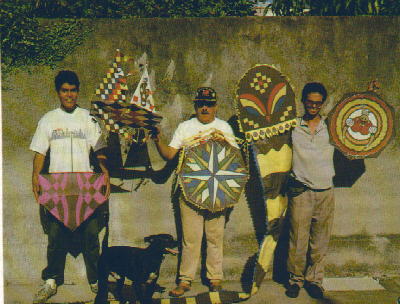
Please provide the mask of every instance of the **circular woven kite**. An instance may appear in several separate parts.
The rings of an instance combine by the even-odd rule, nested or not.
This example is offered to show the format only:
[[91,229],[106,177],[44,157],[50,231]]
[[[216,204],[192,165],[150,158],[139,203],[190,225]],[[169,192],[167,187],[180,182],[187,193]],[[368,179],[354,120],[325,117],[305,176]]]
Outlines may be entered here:
[[184,155],[183,162],[178,173],[178,179],[186,199],[191,203],[202,209],[206,209],[212,212],[220,211],[237,203],[247,181],[247,171],[239,149],[235,148],[225,141],[208,140],[193,147],[187,148],[183,151]]
[[393,136],[394,112],[390,106],[377,95],[371,92],[364,93],[355,93],[344,98],[336,105],[329,115],[329,130],[332,143],[345,155],[350,159],[360,159],[368,157],[376,157],[384,148]]

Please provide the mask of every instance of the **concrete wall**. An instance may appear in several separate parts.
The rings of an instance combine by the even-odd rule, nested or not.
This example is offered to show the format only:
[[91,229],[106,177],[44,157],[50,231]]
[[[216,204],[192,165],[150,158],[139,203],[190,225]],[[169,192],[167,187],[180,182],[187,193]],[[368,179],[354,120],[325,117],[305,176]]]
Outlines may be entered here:
[[[91,100],[95,99],[94,91],[110,64],[117,48],[141,62],[146,58],[155,80],[157,109],[164,116],[163,127],[165,136],[169,139],[176,126],[192,112],[191,98],[195,89],[202,85],[210,85],[216,89],[220,100],[219,116],[227,120],[234,112],[234,97],[237,82],[246,71],[257,63],[274,64],[288,77],[298,97],[305,82],[318,81],[326,85],[329,95],[329,109],[344,93],[365,90],[369,79],[378,78],[382,85],[381,95],[399,112],[400,40],[399,35],[400,17],[289,18],[273,17],[250,17],[246,18],[157,19],[105,20],[93,22],[93,32],[87,41],[61,63],[57,70],[36,66],[30,71],[21,71],[3,81],[2,99],[3,121],[3,197],[5,278],[12,280],[36,279],[45,262],[46,239],[39,224],[38,210],[31,193],[31,168],[32,154],[28,148],[38,120],[44,113],[58,105],[53,85],[54,76],[58,69],[71,69],[79,74],[81,81],[80,104],[89,109]],[[337,204],[334,226],[334,235],[371,234],[397,234],[400,230],[398,204],[400,195],[399,178],[399,133],[378,159],[366,159],[367,171],[352,189],[337,189]],[[111,196],[114,205],[121,205],[121,211],[115,213],[115,237],[124,240],[130,237],[137,242],[150,233],[175,231],[173,217],[169,202],[169,184],[155,185],[150,182],[135,193]],[[244,198],[234,212],[227,228],[227,239],[231,240],[253,235],[251,220]],[[163,163],[150,143],[151,156],[154,166],[161,167]],[[134,90],[138,75],[130,77],[128,84]],[[234,256],[239,253],[233,250],[230,263],[235,264]],[[173,72],[172,80],[164,76],[167,71]],[[82,273],[82,269],[74,266],[74,273]],[[130,62],[127,69],[135,68]],[[256,246],[250,247],[249,256]]]

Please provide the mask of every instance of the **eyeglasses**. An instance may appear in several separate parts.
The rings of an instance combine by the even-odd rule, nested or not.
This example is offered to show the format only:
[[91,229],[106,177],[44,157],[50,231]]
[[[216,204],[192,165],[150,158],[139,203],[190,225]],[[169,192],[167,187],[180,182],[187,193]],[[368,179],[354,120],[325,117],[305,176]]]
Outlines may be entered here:
[[315,108],[313,107],[317,108],[321,108],[322,107],[324,102],[322,101],[315,101],[317,102],[313,101],[307,100],[305,102],[306,107]]
[[200,108],[204,107],[204,106],[208,107],[212,107],[216,105],[216,101],[210,100],[195,100],[195,107]]

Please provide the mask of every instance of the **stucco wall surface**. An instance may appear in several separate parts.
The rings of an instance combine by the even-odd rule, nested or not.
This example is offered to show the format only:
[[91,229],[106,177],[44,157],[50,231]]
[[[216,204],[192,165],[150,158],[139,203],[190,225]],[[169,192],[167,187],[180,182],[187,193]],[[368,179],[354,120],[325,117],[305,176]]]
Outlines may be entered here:
[[[329,95],[326,113],[345,93],[365,90],[370,79],[377,78],[382,85],[381,96],[394,107],[399,125],[400,57],[400,17],[347,17],[317,18],[248,17],[244,18],[159,19],[103,20],[92,22],[93,32],[74,54],[66,58],[56,70],[69,69],[77,72],[81,79],[80,105],[89,109],[91,100],[97,99],[94,92],[112,61],[117,48],[138,62],[147,62],[156,90],[155,97],[157,109],[164,117],[162,124],[165,140],[169,140],[178,123],[185,119],[193,112],[191,100],[194,91],[198,86],[209,85],[216,89],[219,101],[219,118],[227,119],[234,114],[234,99],[237,82],[247,70],[257,63],[273,64],[289,79],[298,97],[305,82],[316,81],[326,84]],[[37,277],[45,263],[46,238],[40,227],[38,212],[31,190],[32,153],[28,148],[39,118],[48,111],[59,105],[52,81],[57,71],[44,67],[33,67],[30,72],[21,71],[3,80],[2,101],[3,131],[3,199],[5,278],[20,280]],[[399,210],[400,186],[400,166],[399,131],[396,136],[378,158],[365,160],[367,171],[351,189],[336,189],[336,208],[333,234],[338,235],[367,234],[396,234],[400,232]],[[138,192],[111,195],[111,202],[116,201],[121,208],[117,226],[130,225],[133,238],[139,242],[146,235],[159,232],[175,232],[172,210],[169,203],[170,181],[164,185],[146,184]],[[227,228],[227,242],[242,236],[253,235],[253,227],[244,197],[233,213]],[[150,142],[150,155],[155,168],[160,168],[164,164]],[[133,94],[139,75],[134,75],[127,80]],[[231,265],[235,264],[234,256],[240,254],[234,250],[230,252]],[[83,273],[82,267],[69,266],[76,273]]]

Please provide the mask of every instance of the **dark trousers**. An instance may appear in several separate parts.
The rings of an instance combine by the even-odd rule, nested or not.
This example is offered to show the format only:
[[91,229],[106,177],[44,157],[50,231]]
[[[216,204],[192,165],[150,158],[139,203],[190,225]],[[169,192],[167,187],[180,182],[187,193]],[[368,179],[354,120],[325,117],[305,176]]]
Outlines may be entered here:
[[91,284],[97,282],[97,263],[99,256],[99,243],[98,234],[99,230],[98,219],[95,213],[75,230],[73,233],[50,214],[48,214],[47,231],[48,236],[47,257],[47,267],[42,272],[42,280],[55,279],[57,286],[64,284],[64,271],[67,252],[82,252],[86,268],[88,282]]

